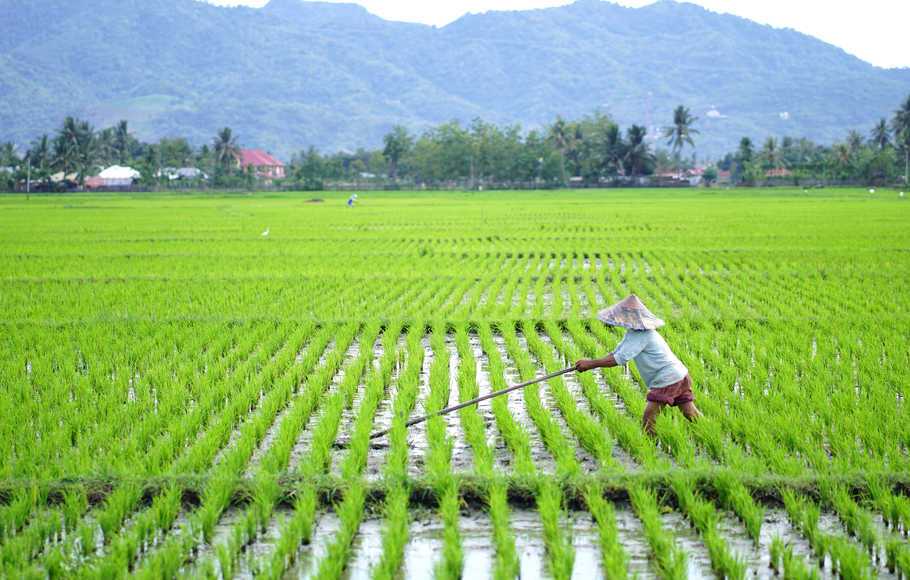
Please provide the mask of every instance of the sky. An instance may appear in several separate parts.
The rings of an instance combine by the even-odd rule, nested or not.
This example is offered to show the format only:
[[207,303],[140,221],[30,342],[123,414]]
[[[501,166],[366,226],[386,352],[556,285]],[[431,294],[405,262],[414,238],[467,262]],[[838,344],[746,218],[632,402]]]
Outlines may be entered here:
[[[831,43],[860,58],[880,67],[910,67],[910,42],[906,33],[906,25],[910,20],[910,0],[690,0],[716,12],[732,13],[771,26],[792,28]],[[469,12],[476,13],[491,10],[520,10],[558,6],[572,3],[565,0],[353,0],[375,14],[387,20],[417,22],[438,26],[444,26]],[[207,0],[211,3],[225,5],[245,5],[259,7],[267,4],[268,0]],[[654,0],[622,0],[617,3],[629,6],[642,6]],[[349,2],[352,0],[326,0],[333,2]]]

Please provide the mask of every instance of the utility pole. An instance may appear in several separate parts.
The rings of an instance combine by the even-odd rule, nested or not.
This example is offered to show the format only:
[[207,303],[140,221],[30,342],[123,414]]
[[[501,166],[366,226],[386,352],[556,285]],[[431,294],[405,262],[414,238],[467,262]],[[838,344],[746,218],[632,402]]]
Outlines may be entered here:
[[26,156],[27,164],[27,183],[26,181],[27,189],[27,197],[30,193],[30,184],[31,162],[31,152],[29,151]]

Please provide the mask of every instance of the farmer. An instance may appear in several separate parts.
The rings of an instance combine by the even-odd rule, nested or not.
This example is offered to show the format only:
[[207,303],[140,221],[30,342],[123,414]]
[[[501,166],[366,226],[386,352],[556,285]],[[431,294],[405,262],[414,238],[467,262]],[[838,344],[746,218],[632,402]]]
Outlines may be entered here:
[[358,197],[356,193],[355,193],[351,196],[350,196],[347,202],[347,206],[349,207],[353,207]]
[[575,369],[579,372],[584,372],[597,368],[609,368],[626,364],[633,359],[641,377],[648,387],[647,404],[643,417],[643,428],[648,435],[654,436],[654,424],[657,416],[665,405],[678,406],[688,420],[693,421],[701,415],[695,404],[688,370],[673,353],[665,341],[657,331],[665,323],[648,310],[635,294],[598,313],[598,319],[608,325],[627,328],[625,335],[612,354],[600,359],[582,359],[576,362]]

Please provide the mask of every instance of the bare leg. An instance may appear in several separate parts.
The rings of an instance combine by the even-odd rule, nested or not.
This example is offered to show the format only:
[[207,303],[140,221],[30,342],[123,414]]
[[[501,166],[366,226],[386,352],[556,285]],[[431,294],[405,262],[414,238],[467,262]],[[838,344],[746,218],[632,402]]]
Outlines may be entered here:
[[660,403],[652,401],[648,401],[646,408],[643,415],[642,422],[643,428],[647,435],[654,437],[655,433],[654,425],[657,416],[665,405],[665,403]]
[[680,409],[686,418],[690,421],[696,421],[702,415],[693,402],[690,401],[679,406]]

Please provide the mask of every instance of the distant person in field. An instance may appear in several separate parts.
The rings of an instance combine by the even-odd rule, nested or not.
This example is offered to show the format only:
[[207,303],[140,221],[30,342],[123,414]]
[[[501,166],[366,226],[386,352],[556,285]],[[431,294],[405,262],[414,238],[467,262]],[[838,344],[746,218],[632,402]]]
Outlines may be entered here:
[[701,415],[694,403],[694,395],[691,388],[692,382],[687,369],[674,354],[656,329],[666,324],[649,311],[635,294],[598,313],[598,319],[608,325],[627,328],[626,334],[612,354],[600,359],[582,359],[576,362],[575,369],[579,372],[585,372],[597,368],[607,368],[626,365],[630,361],[634,361],[641,377],[648,387],[647,404],[643,417],[643,427],[648,435],[654,436],[654,425],[658,414],[667,405],[679,407],[688,420],[694,421]]
[[347,201],[347,206],[349,207],[353,207],[358,197],[356,193],[352,194]]

